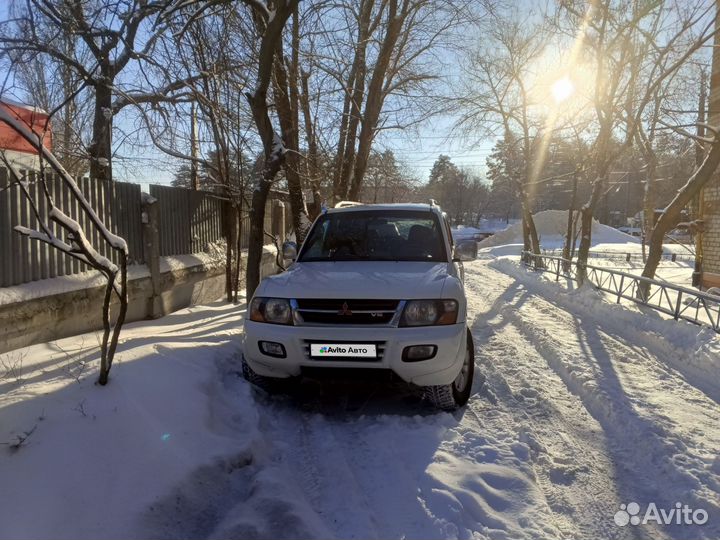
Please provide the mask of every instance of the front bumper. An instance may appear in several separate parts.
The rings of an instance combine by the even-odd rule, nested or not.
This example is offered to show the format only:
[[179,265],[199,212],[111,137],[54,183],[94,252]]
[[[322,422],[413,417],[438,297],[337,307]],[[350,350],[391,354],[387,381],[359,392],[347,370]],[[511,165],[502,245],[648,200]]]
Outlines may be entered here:
[[[455,379],[460,371],[465,356],[466,342],[466,327],[464,322],[452,325],[407,328],[389,327],[369,327],[365,328],[333,326],[289,326],[268,324],[244,320],[244,355],[251,368],[259,375],[282,378],[300,375],[302,367],[353,368],[364,368],[389,369],[407,382],[422,386],[449,384]],[[375,343],[382,352],[377,360],[311,359],[309,353],[309,342],[333,343],[338,342]],[[421,361],[406,362],[402,360],[403,348],[412,345],[437,345],[437,352],[433,358]],[[266,355],[259,348],[259,341],[269,341],[283,344],[286,352],[286,358],[278,358]]]

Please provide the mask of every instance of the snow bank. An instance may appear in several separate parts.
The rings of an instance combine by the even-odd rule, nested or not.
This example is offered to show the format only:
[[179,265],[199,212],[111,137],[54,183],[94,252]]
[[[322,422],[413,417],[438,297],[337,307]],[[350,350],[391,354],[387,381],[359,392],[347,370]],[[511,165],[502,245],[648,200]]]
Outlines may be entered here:
[[[0,287],[0,305],[10,304],[18,302],[28,301],[33,299],[102,286],[106,285],[106,278],[96,269],[76,274],[35,281],[8,287]],[[128,279],[132,280],[150,276],[147,265],[128,265]]]
[[[26,301],[38,298],[102,286],[106,285],[106,279],[99,271],[91,270],[81,273],[30,282],[13,286],[0,288],[0,305],[9,304]],[[215,253],[197,253],[199,254],[170,256],[160,258],[160,272],[167,272],[176,271],[201,265],[214,265],[222,263],[224,255],[219,255]],[[147,265],[128,265],[128,280],[134,280],[149,277],[149,271]]]
[[[534,214],[534,219],[540,241],[542,247],[548,249],[562,247],[567,227],[568,212],[561,210],[548,210]],[[592,241],[593,245],[604,243],[609,244],[638,244],[639,240],[614,228],[601,224],[594,219],[592,229]],[[477,244],[479,248],[489,248],[502,245],[523,243],[522,223],[516,223]]]
[[536,291],[561,306],[573,311],[579,310],[621,335],[631,335],[633,340],[652,350],[657,357],[685,376],[692,385],[702,390],[716,402],[720,402],[720,338],[711,328],[698,326],[688,322],[665,318],[659,313],[648,309],[641,311],[638,305],[620,305],[609,302],[601,292],[587,286],[569,291],[558,284],[543,278],[548,276],[531,271],[508,259],[499,259],[489,263],[490,266],[512,276],[529,288]]
[[[266,538],[285,536],[290,532],[299,537],[330,537],[299,494],[284,482],[286,472],[270,459],[258,427],[260,419],[250,387],[238,376],[242,310],[230,304],[220,303],[181,310],[160,320],[126,325],[108,386],[97,386],[98,340],[94,333],[0,354],[0,395],[0,479],[0,538],[148,538],[243,537]],[[14,371],[3,372],[2,366],[15,366]]]

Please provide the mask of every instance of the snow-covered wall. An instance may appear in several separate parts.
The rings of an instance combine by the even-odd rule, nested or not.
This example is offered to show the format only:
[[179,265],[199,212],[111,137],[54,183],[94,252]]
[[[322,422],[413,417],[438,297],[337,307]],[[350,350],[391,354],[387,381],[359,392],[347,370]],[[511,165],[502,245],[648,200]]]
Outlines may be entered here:
[[[55,278],[12,287],[0,288],[0,353],[26,346],[102,329],[101,313],[104,291],[103,281],[92,272],[70,277],[83,279]],[[200,256],[188,255],[179,257],[167,257],[161,259],[159,284],[160,292],[157,298],[153,296],[153,287],[149,271],[145,265],[136,265],[129,270],[129,303],[126,321],[131,322],[151,318],[160,309],[161,313],[169,313],[191,305],[215,301],[225,295],[225,268],[221,261]],[[261,277],[277,273],[276,252],[274,246],[265,246],[261,268]]]

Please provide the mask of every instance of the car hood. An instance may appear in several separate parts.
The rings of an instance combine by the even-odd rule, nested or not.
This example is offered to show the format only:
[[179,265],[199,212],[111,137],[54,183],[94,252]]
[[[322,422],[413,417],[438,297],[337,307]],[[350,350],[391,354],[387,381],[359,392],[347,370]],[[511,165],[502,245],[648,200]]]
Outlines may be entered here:
[[364,261],[340,261],[336,262],[317,262],[295,263],[286,272],[265,278],[256,292],[256,296],[295,298],[416,299],[440,298],[448,273],[448,263],[424,262]]

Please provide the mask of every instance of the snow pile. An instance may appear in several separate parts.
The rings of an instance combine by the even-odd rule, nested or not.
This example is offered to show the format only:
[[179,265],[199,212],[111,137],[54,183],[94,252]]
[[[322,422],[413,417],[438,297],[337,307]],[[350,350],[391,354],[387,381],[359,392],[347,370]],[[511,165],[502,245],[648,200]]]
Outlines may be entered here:
[[0,538],[148,538],[243,537],[268,538],[286,535],[290,529],[299,537],[329,537],[300,494],[283,481],[287,473],[271,461],[259,429],[260,418],[249,386],[238,375],[242,311],[233,305],[219,303],[182,310],[160,320],[126,325],[108,386],[95,385],[99,348],[94,333],[0,354],[0,471]]
[[698,326],[686,321],[676,321],[658,312],[648,309],[642,310],[637,304],[619,305],[609,301],[602,292],[589,287],[567,291],[553,281],[554,277],[547,274],[534,272],[507,259],[490,262],[490,266],[511,275],[526,286],[566,308],[580,310],[622,334],[630,330],[634,340],[653,349],[663,357],[664,361],[681,373],[695,386],[701,389],[715,401],[720,403],[720,338],[710,327]]
[[[533,215],[541,246],[547,249],[558,248],[562,247],[567,227],[568,212],[563,210],[546,210]],[[601,224],[594,219],[592,229],[592,244],[638,244],[639,240],[614,228]],[[488,248],[509,245],[523,245],[522,223],[516,223],[477,244],[481,248]]]

